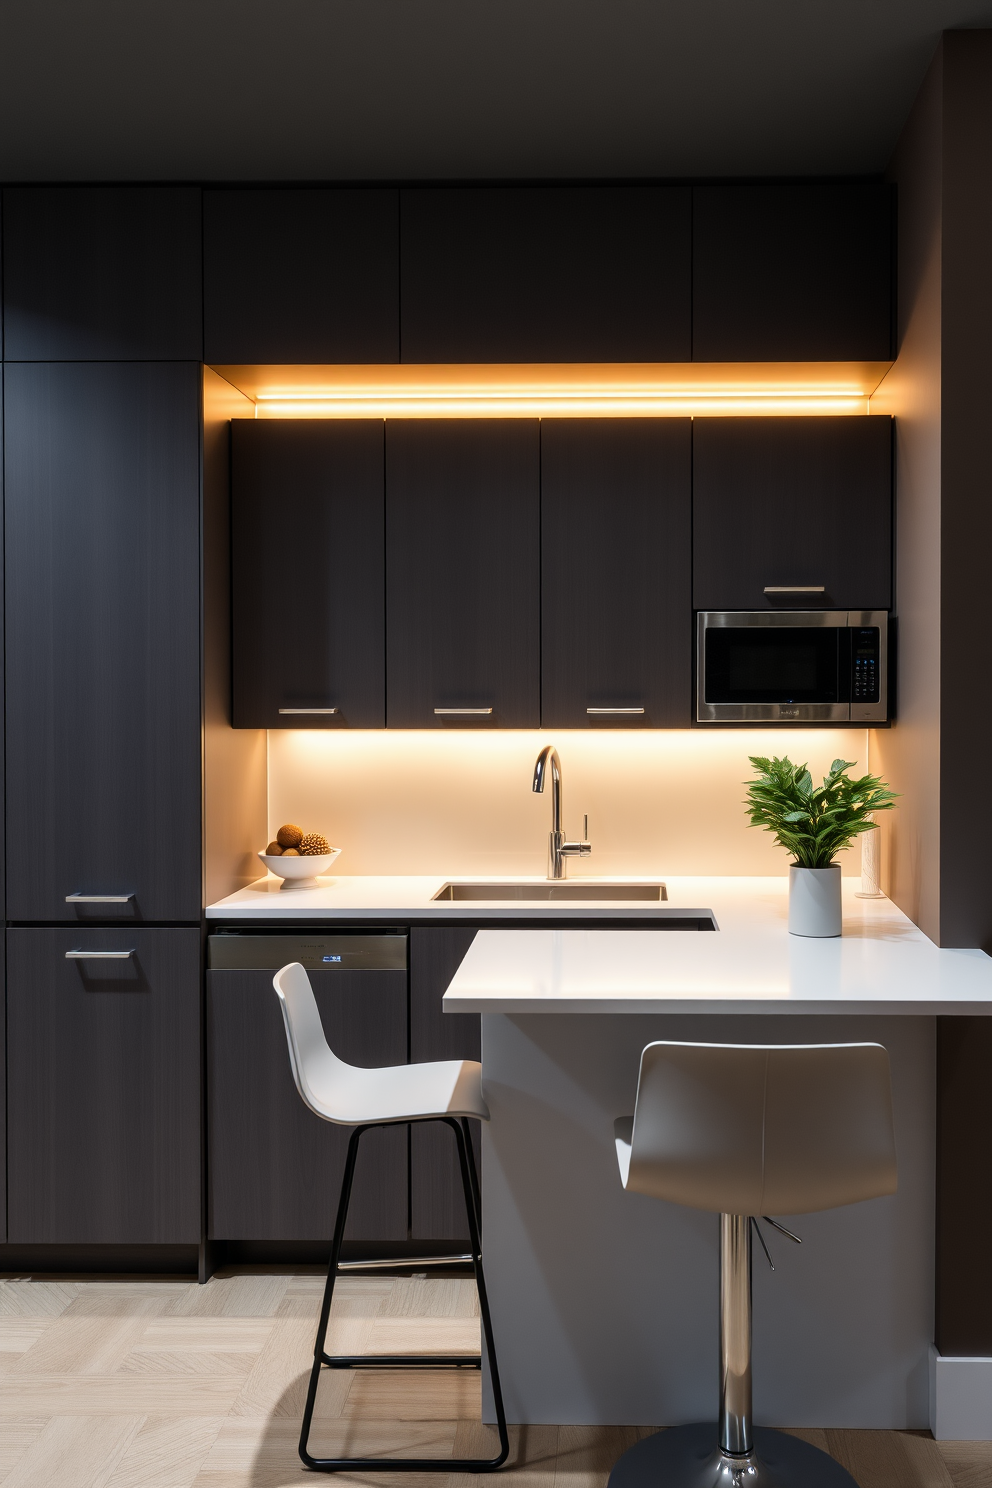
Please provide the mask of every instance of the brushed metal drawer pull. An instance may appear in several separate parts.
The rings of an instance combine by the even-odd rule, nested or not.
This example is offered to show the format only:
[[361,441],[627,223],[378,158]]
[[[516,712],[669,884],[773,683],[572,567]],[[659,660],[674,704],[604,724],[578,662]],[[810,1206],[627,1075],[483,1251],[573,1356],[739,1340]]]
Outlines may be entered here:
[[65,894],[65,904],[70,905],[124,905],[134,898],[134,894]]
[[586,711],[587,715],[642,715],[646,712],[644,707],[587,707]]
[[332,715],[337,714],[339,708],[335,707],[324,708],[318,707],[281,707],[278,711],[280,715]]
[[69,904],[74,903],[126,903],[134,898],[134,893],[119,895],[90,895],[77,892],[65,897],[65,902]]
[[441,707],[435,707],[433,711],[436,716],[490,716],[494,712],[493,707],[461,707],[457,708]]
[[122,950],[87,950],[78,948],[65,952],[65,959],[84,960],[119,960],[128,959],[135,954],[134,948]]
[[806,585],[804,586],[765,586],[763,592],[766,595],[789,594],[825,594],[825,586],[820,585],[814,586]]

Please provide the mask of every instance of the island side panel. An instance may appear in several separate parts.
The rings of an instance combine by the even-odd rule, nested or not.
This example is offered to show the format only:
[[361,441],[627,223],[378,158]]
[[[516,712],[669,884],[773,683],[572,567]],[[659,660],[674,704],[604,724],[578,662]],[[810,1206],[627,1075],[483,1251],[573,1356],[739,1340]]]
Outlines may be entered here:
[[715,1417],[717,1408],[717,1217],[623,1192],[617,1169],[611,1124],[633,1109],[640,1052],[653,1039],[778,1043],[878,1040],[890,1049],[900,1181],[896,1196],[813,1215],[782,1218],[804,1238],[802,1248],[770,1233],[774,1274],[754,1248],[754,1409],[759,1424],[915,1430],[928,1426],[927,1354],[933,1325],[935,1019],[916,1017],[491,1015],[483,1018],[484,1089],[493,1119],[484,1129],[484,1236],[486,1267],[507,1417],[525,1423],[671,1425]]

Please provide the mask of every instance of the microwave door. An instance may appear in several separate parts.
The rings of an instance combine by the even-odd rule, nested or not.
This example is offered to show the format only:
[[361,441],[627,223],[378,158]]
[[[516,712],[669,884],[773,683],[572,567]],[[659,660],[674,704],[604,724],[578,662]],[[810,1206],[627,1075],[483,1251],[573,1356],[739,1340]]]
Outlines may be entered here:
[[846,630],[835,626],[759,627],[717,626],[706,629],[704,659],[704,700],[709,718],[814,721],[849,717],[848,665],[844,665],[844,651],[850,647]]

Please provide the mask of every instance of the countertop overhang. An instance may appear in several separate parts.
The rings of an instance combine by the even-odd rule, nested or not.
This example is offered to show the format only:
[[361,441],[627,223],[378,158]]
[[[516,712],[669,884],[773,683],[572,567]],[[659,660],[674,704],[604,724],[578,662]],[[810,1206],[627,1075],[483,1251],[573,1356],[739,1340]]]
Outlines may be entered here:
[[940,949],[889,899],[858,899],[859,879],[845,879],[843,936],[825,940],[789,935],[787,878],[666,878],[671,909],[708,907],[717,923],[717,933],[645,934],[636,930],[480,930],[443,999],[445,1012],[519,1014],[630,1013],[992,1015],[992,959],[979,949]]

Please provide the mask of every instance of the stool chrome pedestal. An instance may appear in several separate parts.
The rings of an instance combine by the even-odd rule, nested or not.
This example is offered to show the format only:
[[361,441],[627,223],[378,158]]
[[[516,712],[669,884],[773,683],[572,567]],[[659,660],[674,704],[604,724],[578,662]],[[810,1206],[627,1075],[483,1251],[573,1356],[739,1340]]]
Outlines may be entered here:
[[807,1443],[777,1430],[753,1427],[751,1416],[751,1217],[724,1213],[720,1217],[720,1412],[718,1424],[704,1423],[671,1428],[642,1441],[620,1458],[610,1475],[609,1488],[755,1488],[857,1488],[856,1482],[833,1458]]
[[638,1443],[616,1462],[608,1488],[857,1488],[855,1481],[831,1456],[787,1433],[753,1426],[751,1390],[751,1239],[753,1214],[810,1212],[895,1192],[896,1176],[888,1055],[879,1045],[763,1047],[657,1043],[643,1050],[634,1117],[615,1122],[617,1154],[624,1188],[720,1213],[720,1407],[718,1423],[671,1427]]
[[711,1422],[671,1428],[643,1440],[621,1457],[609,1477],[609,1488],[859,1488],[854,1479],[831,1457],[798,1438],[767,1428],[754,1427],[754,1450],[744,1457],[733,1457],[713,1447],[715,1428]]

